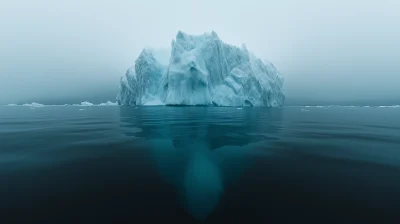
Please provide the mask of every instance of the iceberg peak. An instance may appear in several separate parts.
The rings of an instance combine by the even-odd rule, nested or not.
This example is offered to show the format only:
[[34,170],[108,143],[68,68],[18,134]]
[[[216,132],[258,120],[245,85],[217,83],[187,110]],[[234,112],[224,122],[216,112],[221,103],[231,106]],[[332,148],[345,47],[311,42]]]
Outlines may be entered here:
[[219,39],[218,35],[214,30],[211,32],[211,36],[212,36]]

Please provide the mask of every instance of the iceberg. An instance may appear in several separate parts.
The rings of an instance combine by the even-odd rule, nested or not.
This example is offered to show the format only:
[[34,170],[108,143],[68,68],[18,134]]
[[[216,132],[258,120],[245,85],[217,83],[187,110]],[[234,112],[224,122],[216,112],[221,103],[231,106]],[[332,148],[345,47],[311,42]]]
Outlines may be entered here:
[[116,98],[118,105],[203,105],[226,106],[247,106],[270,107],[282,106],[285,99],[283,84],[283,78],[273,64],[261,60],[248,50],[244,44],[240,48],[224,43],[214,31],[200,35],[190,35],[179,31],[171,44],[171,51],[169,64],[165,65],[159,62],[150,49],[144,49],[136,60],[135,65],[128,69],[125,75],[120,79],[120,89]]

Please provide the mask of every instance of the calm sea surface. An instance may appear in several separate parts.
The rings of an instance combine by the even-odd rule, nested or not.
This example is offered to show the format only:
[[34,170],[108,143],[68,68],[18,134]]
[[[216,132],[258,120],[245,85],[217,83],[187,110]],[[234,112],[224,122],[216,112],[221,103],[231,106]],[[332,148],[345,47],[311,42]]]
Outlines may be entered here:
[[43,107],[1,106],[0,111],[0,223],[90,223],[94,222],[125,223],[153,223],[157,222],[212,223],[353,223],[365,221],[379,223],[400,223],[400,108],[325,107],[243,108],[192,107],[81,107],[73,106]]

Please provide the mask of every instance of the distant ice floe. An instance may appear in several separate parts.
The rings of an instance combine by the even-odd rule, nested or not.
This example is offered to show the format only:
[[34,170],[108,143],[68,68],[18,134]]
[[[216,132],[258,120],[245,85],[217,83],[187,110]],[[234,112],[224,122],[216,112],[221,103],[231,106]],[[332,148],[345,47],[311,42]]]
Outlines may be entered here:
[[73,104],[55,105],[46,105],[38,103],[32,102],[34,103],[17,104],[13,104],[3,105],[6,106],[10,106],[10,107],[14,106],[25,107],[53,107],[72,106],[86,107],[95,106],[118,106],[118,103],[116,102],[106,101],[108,102],[98,104],[94,104],[87,101],[85,101],[78,104]]
[[391,106],[379,106],[379,108],[400,108],[400,105],[393,105]]
[[400,108],[400,105],[395,105],[377,106],[368,106],[370,105],[359,106],[349,105],[351,106],[345,105],[347,106],[339,105],[331,105],[321,106],[323,105],[312,106],[306,105],[308,106],[288,106],[286,107],[309,108]]
[[45,105],[38,103],[32,102],[31,104],[25,103],[27,104],[23,104],[20,106],[34,107],[41,107],[45,106]]
[[81,102],[80,104],[73,104],[73,106],[93,106],[95,105],[87,101],[83,101],[85,102]]
[[106,103],[101,103],[97,106],[118,106],[118,103],[116,102],[107,101]]
[[108,102],[98,104],[94,104],[87,101],[83,101],[85,102],[81,102],[80,104],[75,104],[72,106],[84,106],[88,107],[93,106],[118,106],[118,103],[116,102],[106,101]]

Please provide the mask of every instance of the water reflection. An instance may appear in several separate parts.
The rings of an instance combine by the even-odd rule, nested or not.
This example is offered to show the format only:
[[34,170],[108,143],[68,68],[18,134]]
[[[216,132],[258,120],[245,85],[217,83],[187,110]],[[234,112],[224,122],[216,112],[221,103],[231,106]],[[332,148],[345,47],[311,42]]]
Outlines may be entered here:
[[175,187],[182,203],[191,215],[200,220],[206,218],[216,207],[226,187],[238,180],[241,175],[252,162],[256,154],[268,154],[266,147],[274,141],[279,139],[279,133],[282,128],[282,109],[250,108],[239,109],[235,108],[193,107],[120,107],[121,120],[127,135],[143,138],[149,147],[163,180]]

